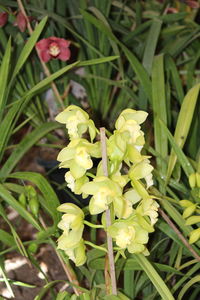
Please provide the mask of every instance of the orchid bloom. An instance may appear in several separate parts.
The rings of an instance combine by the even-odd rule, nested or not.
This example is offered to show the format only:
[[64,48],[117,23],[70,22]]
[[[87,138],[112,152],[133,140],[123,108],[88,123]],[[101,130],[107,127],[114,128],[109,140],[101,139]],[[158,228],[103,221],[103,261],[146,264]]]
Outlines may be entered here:
[[159,204],[154,200],[150,198],[146,198],[148,199],[143,199],[136,209],[136,212],[140,214],[142,216],[147,216],[151,219],[150,220],[152,226],[157,222],[158,218],[158,212]]
[[140,162],[136,164],[132,165],[129,171],[129,175],[130,179],[134,180],[138,180],[144,178],[147,184],[147,188],[153,185],[152,175],[151,173],[153,169],[153,168],[150,164],[150,162],[145,156],[144,159]]
[[69,105],[63,112],[59,113],[55,119],[60,123],[65,124],[69,135],[71,140],[77,138],[81,138],[88,128],[90,136],[92,142],[94,138],[95,138],[97,130],[92,120],[89,120],[89,115],[83,110],[79,107],[74,105]]
[[93,196],[90,201],[89,205],[89,209],[91,214],[98,214],[105,211],[108,207],[109,204],[114,201],[121,200],[122,192],[121,188],[118,184],[107,177],[103,176],[99,176],[94,179],[94,180],[83,185],[81,189],[82,191],[83,192]]
[[2,27],[7,23],[8,19],[8,13],[6,12],[0,12],[0,27]]
[[70,41],[66,40],[62,38],[52,37],[48,37],[50,38],[43,39],[36,43],[36,47],[38,50],[42,61],[47,62],[51,59],[59,59],[63,61],[66,61],[70,59],[71,53],[69,49]]
[[132,109],[125,109],[120,115],[117,120],[115,124],[116,129],[121,133],[122,133],[124,138],[126,139],[129,144],[137,144],[137,140],[140,139],[140,136],[143,136],[143,132],[140,129],[140,124],[144,122],[148,114],[146,112],[142,111],[136,111]]
[[123,249],[127,248],[130,253],[140,253],[145,251],[145,245],[148,241],[148,232],[142,228],[142,227],[132,220],[128,221],[126,220],[122,220],[124,221],[116,221],[108,228],[108,232],[111,236],[116,242],[117,246],[118,246]]
[[89,143],[87,140],[83,139],[73,139],[68,145],[68,146],[62,149],[57,158],[57,160],[61,162],[60,164],[60,168],[70,168],[71,175],[76,179],[80,178],[85,175],[86,171],[91,168],[92,168],[93,164],[93,163],[90,156],[97,157],[101,156],[100,155],[100,147],[98,142],[94,144]]
[[[81,177],[76,179],[76,177],[75,179],[69,170],[65,175],[65,180],[67,183],[68,188],[70,188],[72,192],[73,192],[78,195],[80,195],[82,193],[81,189],[83,185],[89,181],[88,177],[85,175]],[[87,197],[87,194],[82,194],[83,199],[84,198]]]
[[74,204],[70,203],[66,203],[61,205],[57,208],[60,211],[65,213],[62,217],[61,221],[59,222],[58,227],[64,231],[63,233],[58,240],[58,248],[64,250],[70,249],[76,247],[77,245],[80,241],[82,237],[82,233],[84,228],[83,222],[84,216],[84,214],[80,208]]
[[65,252],[68,256],[70,260],[71,259],[74,262],[76,266],[80,266],[84,264],[86,260],[86,256],[85,251],[86,247],[85,246],[84,241],[82,238],[79,243],[76,246],[76,247],[70,249],[66,249]]

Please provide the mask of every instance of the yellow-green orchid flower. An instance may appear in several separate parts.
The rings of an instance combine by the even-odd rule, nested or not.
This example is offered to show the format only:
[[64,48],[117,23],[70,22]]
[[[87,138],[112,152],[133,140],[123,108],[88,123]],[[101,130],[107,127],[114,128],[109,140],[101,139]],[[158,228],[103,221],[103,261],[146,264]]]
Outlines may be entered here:
[[150,198],[146,198],[148,199],[143,199],[140,203],[136,209],[137,210],[135,211],[143,216],[148,216],[150,219],[151,225],[153,225],[157,222],[158,218],[158,212],[159,204],[154,200]]
[[55,119],[55,120],[59,122],[59,123],[66,124],[66,127],[71,140],[74,139],[81,138],[84,133],[88,130],[90,135],[91,141],[93,141],[96,135],[97,131],[93,121],[89,119],[89,117],[87,113],[79,107],[74,105],[69,105],[63,112],[59,113]]
[[101,177],[97,177],[92,181],[83,185],[81,189],[84,193],[94,196],[90,199],[89,208],[91,214],[98,214],[108,209],[109,204],[113,202],[114,201],[116,197],[121,197],[122,195],[122,191],[119,185],[118,184],[107,177],[103,176],[99,176]]
[[[81,189],[84,184],[88,182],[89,182],[89,180],[87,176],[85,175],[77,179],[75,179],[72,175],[70,171],[68,171],[65,175],[65,180],[67,183],[68,188],[70,188],[72,192],[73,192],[78,195],[80,195],[82,193]],[[83,199],[84,198],[87,197],[87,194],[82,194]]]
[[[116,129],[121,133],[123,134],[123,139],[124,139],[130,144],[140,143],[142,142],[137,139],[141,139],[140,137],[144,135],[142,131],[139,129],[141,128],[139,124],[143,123],[145,120],[148,114],[146,112],[142,111],[136,111],[132,109],[127,109],[123,111],[122,111],[115,124]],[[142,137],[142,141],[144,141],[143,139]]]
[[64,252],[68,255],[69,259],[70,259],[74,262],[76,266],[80,266],[84,264],[86,260],[86,256],[85,251],[86,247],[85,246],[84,241],[82,238],[75,248],[71,249],[64,250],[66,251]]
[[59,212],[60,211],[66,213],[62,216],[62,220],[59,222],[58,227],[64,231],[60,238],[58,240],[58,248],[64,250],[75,247],[79,242],[82,237],[82,233],[84,228],[83,222],[84,216],[84,214],[80,208],[74,204],[70,203],[66,203],[61,205],[57,208]]
[[123,127],[125,122],[129,120],[133,120],[138,124],[142,124],[146,119],[148,115],[148,113],[143,111],[138,111],[129,108],[122,111],[115,124],[116,129],[121,129]]
[[89,143],[87,140],[83,139],[75,139],[70,142],[68,146],[62,149],[58,155],[57,160],[61,162],[59,166],[62,168],[69,168],[72,176],[76,179],[81,177],[85,174],[88,169],[92,168],[93,164],[91,157],[91,156],[96,157],[100,157],[100,146],[99,142],[98,142],[94,144]]
[[144,159],[140,162],[136,164],[132,165],[129,171],[129,175],[130,179],[138,180],[144,178],[147,184],[147,188],[152,185],[153,185],[153,182],[151,173],[153,169],[154,168],[150,165],[150,161],[144,157]]
[[144,251],[145,249],[145,245],[148,241],[148,232],[141,227],[135,222],[132,220],[125,220],[121,221],[116,221],[108,228],[108,232],[112,238],[116,241],[117,246],[118,246],[123,249],[127,248],[130,253],[140,253]]

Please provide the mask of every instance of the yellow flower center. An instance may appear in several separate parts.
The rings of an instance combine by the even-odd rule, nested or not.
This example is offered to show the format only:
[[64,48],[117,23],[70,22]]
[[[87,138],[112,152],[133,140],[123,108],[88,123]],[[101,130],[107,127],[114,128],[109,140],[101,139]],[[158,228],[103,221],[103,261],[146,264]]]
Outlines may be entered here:
[[134,239],[135,235],[135,231],[133,227],[131,226],[126,227],[128,228],[124,228],[119,230],[117,235],[116,238],[116,243],[119,247],[124,248],[126,248],[129,244],[130,246],[131,241]]
[[93,164],[89,154],[88,155],[87,151],[85,147],[78,147],[76,151],[75,160],[77,163],[78,164],[82,167],[86,169],[91,169]]
[[107,200],[108,200],[107,197],[111,195],[111,192],[108,188],[104,187],[103,187],[96,193],[95,197],[96,203],[99,207],[106,208],[107,208],[108,204],[109,204]]
[[58,56],[60,53],[60,49],[56,43],[51,43],[49,47],[49,54],[54,57]]

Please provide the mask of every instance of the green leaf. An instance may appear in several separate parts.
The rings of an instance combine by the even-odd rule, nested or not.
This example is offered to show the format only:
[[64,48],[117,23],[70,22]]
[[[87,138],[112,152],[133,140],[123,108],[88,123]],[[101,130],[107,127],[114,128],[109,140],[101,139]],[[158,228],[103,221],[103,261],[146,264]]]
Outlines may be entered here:
[[166,135],[164,131],[159,122],[159,117],[163,122],[165,124],[167,124],[166,101],[165,92],[164,65],[164,59],[163,55],[159,55],[154,58],[153,64],[152,75],[152,101],[154,117],[154,126],[155,144],[155,148],[157,152],[161,155],[162,159],[161,160],[158,156],[156,160],[157,162],[157,167],[162,177],[166,175],[167,166],[164,162],[168,154],[168,143]]
[[197,275],[194,277],[185,284],[178,295],[178,296],[177,300],[181,300],[182,299],[184,295],[191,286],[200,281],[200,275]]
[[139,263],[143,270],[147,275],[152,282],[154,286],[157,290],[163,300],[175,300],[173,296],[163,280],[162,279],[158,274],[151,264],[143,254],[134,254],[134,257],[138,263]]
[[0,72],[0,92],[1,90],[0,97],[0,121],[2,118],[2,116],[6,102],[6,97],[8,82],[8,77],[10,64],[11,48],[11,40],[9,39],[6,50],[1,63]]
[[184,93],[181,79],[178,71],[177,68],[176,64],[172,58],[168,55],[166,55],[165,60],[165,64],[167,69],[169,69],[171,77],[173,81],[173,86],[175,89],[177,93],[177,97],[180,104],[181,104],[184,98]]
[[34,183],[39,189],[42,193],[44,198],[46,201],[46,203],[45,203],[48,208],[49,213],[50,212],[53,219],[56,225],[60,218],[59,217],[59,211],[58,213],[57,208],[60,204],[60,203],[57,197],[57,196],[51,186],[48,182],[41,174],[32,172],[15,172],[17,173],[12,173],[9,177],[23,180],[27,180]]
[[0,241],[4,244],[10,246],[10,247],[15,246],[15,242],[14,239],[11,234],[1,229],[0,230]]
[[157,44],[161,29],[162,23],[162,21],[158,19],[154,19],[152,23],[150,28],[146,44],[144,52],[143,61],[143,65],[149,75],[151,75],[153,60],[154,57]]
[[41,125],[23,138],[22,140],[15,149],[4,164],[0,171],[0,178],[6,178],[13,169],[18,163],[19,161],[32,146],[39,140],[44,136],[51,131],[56,129],[60,127],[60,124],[59,124],[55,122],[48,122],[50,123],[45,123]]
[[33,95],[37,93],[42,89],[52,82],[54,80],[68,71],[79,63],[80,62],[76,62],[63,68],[43,80],[37,84],[30,90],[23,95],[23,97],[14,104],[13,105],[4,118],[4,119],[1,125],[0,138],[0,159],[2,159],[6,145],[10,137],[12,131],[20,115],[27,105]]
[[[178,159],[182,167],[185,172],[185,174],[189,177],[190,174],[194,173],[194,170],[191,164],[185,155],[182,150],[177,144],[174,137],[172,135],[162,120],[159,119],[159,123],[160,125],[163,129],[163,133],[167,136],[174,151],[173,157],[174,156],[175,158],[175,155]],[[168,165],[169,167],[169,164]],[[169,168],[168,169],[169,171]]]
[[99,20],[87,12],[82,10],[81,11],[81,12],[85,18],[95,26],[101,31],[102,31],[113,41],[121,47],[125,54],[133,69],[144,88],[147,98],[151,100],[151,83],[148,75],[146,71],[142,65],[131,51],[119,41],[112,32],[110,28],[109,28],[100,20]]
[[41,300],[46,293],[47,293],[50,288],[59,283],[61,283],[65,284],[67,282],[64,280],[56,280],[54,281],[53,281],[47,284],[43,287],[41,289],[39,293],[34,299],[35,300]]
[[48,18],[46,17],[41,20],[41,21],[36,27],[31,36],[28,40],[23,49],[19,57],[16,65],[15,66],[12,76],[11,82],[19,72],[22,67],[29,56],[32,50],[35,46],[36,42],[42,31],[43,30]]
[[20,238],[15,229],[12,225],[8,218],[7,219],[7,215],[2,205],[0,203],[0,214],[3,218],[5,222],[9,225],[12,235],[13,235],[14,245],[11,246],[15,246],[15,244],[16,244],[19,251],[22,256],[28,257],[28,255],[24,246]]
[[[189,131],[193,116],[195,108],[199,93],[200,85],[200,84],[197,84],[191,89],[189,91],[186,95],[183,101],[180,112],[178,118],[176,127],[174,135],[174,140],[177,145],[181,149],[182,149],[185,143]],[[172,173],[177,159],[177,154],[172,149],[170,156],[168,164],[167,177],[167,182],[171,176]]]
[[8,279],[7,279],[6,275],[1,266],[0,267],[0,273],[2,276],[6,285],[7,289],[13,298],[15,297],[10,284]]
[[[37,288],[35,287],[37,286],[33,285],[19,281],[15,281],[15,280],[8,279],[8,282],[14,285],[28,288]],[[4,279],[2,278],[0,278],[0,282],[4,282]]]
[[61,292],[60,291],[57,295],[56,300],[70,300],[71,295],[67,292],[65,291]]
[[48,77],[44,79],[34,86],[31,90],[27,92],[26,97],[32,96],[39,92],[39,91],[45,87],[57,78],[62,75],[66,72],[73,68],[79,64],[79,61],[76,62],[71,64],[64,67],[56,72],[52,74]]
[[82,67],[82,66],[97,65],[95,64],[105,63],[116,59],[120,57],[118,56],[110,56],[108,57],[99,58],[83,61],[79,62],[78,65]]
[[15,210],[25,219],[27,220],[27,222],[32,224],[36,229],[41,230],[40,226],[28,211],[21,206],[18,202],[10,193],[1,183],[0,185],[0,197],[5,201]]

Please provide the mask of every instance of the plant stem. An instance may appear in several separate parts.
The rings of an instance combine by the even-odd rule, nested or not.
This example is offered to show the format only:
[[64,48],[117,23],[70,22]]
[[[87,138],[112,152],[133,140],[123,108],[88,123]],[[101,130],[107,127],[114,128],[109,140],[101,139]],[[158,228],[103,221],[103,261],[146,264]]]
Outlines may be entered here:
[[[113,295],[117,295],[116,277],[115,272],[115,265],[114,261],[113,248],[112,239],[107,232],[107,238],[108,252],[109,266],[110,270],[110,274],[112,293]],[[108,177],[107,158],[107,152],[106,141],[105,128],[100,128],[100,138],[101,144],[102,162],[104,175]],[[109,227],[111,224],[111,219],[110,210],[109,207],[106,211],[106,227]]]
[[196,258],[199,263],[200,261],[200,257],[192,247],[187,240],[178,229],[170,219],[161,208],[159,208],[159,212],[163,218],[167,223],[174,231],[178,236],[179,238],[188,249],[191,253],[193,256],[194,257]]
[[107,253],[107,249],[103,247],[99,246],[98,246],[95,244],[89,241],[84,240],[86,241],[84,241],[85,244],[97,249]]
[[90,222],[86,220],[85,219],[83,223],[88,226],[94,228],[104,228],[104,226],[102,225],[97,225]]

